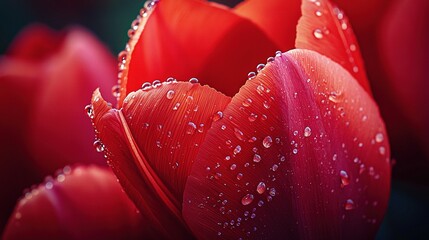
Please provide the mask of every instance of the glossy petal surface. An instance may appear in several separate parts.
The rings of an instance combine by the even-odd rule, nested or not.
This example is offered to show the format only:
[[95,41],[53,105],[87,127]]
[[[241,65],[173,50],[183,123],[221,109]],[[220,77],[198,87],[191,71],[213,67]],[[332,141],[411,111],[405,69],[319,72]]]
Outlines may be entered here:
[[311,0],[309,1],[302,1],[302,17],[299,21],[297,29],[296,47],[302,49],[309,49],[320,53],[330,58],[334,61],[338,63],[351,73],[351,74],[368,93],[372,93],[365,73],[365,69],[357,42],[350,24],[344,12],[327,0]]
[[29,192],[19,201],[4,233],[3,239],[7,240],[12,239],[117,239],[122,238],[139,239],[143,237],[146,230],[142,216],[137,212],[134,205],[123,192],[114,175],[110,170],[93,166],[88,167],[76,167],[72,169],[67,167],[54,179],[48,177],[46,182]]
[[183,203],[183,215],[191,230],[200,239],[210,239],[219,236],[228,239],[248,238],[261,239],[273,239],[286,236],[292,239],[342,238],[351,239],[362,239],[373,238],[387,206],[390,181],[389,147],[383,123],[373,100],[346,70],[326,57],[311,51],[303,50],[294,50],[284,54],[265,67],[254,80],[248,81],[224,111],[224,118],[213,125],[198,155],[186,185]]
[[121,91],[120,106],[127,93],[137,90],[145,82],[151,82],[157,79],[164,80],[171,76],[186,80],[196,76],[202,84],[207,84],[232,97],[246,80],[247,73],[259,63],[265,62],[267,56],[272,55],[278,48],[255,24],[233,13],[228,9],[219,5],[195,0],[163,0],[158,3],[151,12],[147,13],[148,17],[138,18],[140,23],[129,44],[129,52],[123,67],[122,77],[120,81]]
[[242,2],[234,8],[234,12],[239,15],[248,19],[253,22],[259,27],[280,47],[278,50],[285,51],[293,49],[295,45],[296,27],[301,14],[300,8],[301,2],[300,0],[272,0],[268,1],[264,0],[248,0]]
[[148,89],[130,93],[123,103],[122,110],[111,109],[106,104],[99,93],[95,93],[92,102],[94,109],[94,121],[99,137],[105,146],[104,150],[116,174],[127,192],[145,216],[152,221],[155,228],[167,237],[189,237],[181,215],[182,196],[185,182],[200,146],[211,126],[213,120],[220,116],[218,112],[224,109],[229,102],[230,98],[206,86],[182,82],[165,82]]

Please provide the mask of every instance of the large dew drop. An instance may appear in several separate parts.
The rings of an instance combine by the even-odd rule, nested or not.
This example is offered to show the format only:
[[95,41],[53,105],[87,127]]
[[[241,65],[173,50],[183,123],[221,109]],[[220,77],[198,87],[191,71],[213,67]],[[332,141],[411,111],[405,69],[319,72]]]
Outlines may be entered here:
[[251,194],[247,194],[242,198],[241,202],[244,206],[249,205],[254,200],[254,196]]
[[272,144],[273,140],[272,140],[271,136],[268,136],[264,138],[263,141],[263,146],[266,148],[270,148]]

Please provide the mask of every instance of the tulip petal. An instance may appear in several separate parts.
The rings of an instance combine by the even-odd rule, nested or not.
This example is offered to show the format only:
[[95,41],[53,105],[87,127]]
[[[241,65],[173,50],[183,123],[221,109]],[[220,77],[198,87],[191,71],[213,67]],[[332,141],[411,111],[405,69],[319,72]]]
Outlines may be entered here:
[[296,29],[301,13],[300,8],[301,4],[301,0],[273,0],[269,1],[263,0],[248,0],[242,2],[234,8],[234,12],[240,16],[247,18],[259,27],[280,47],[279,50],[283,51],[283,52],[294,48],[295,44]]
[[220,5],[196,0],[163,0],[158,3],[151,12],[147,13],[147,17],[137,18],[140,23],[129,43],[129,52],[122,68],[120,83],[120,92],[119,107],[128,92],[137,90],[145,82],[151,82],[156,79],[163,80],[173,75],[179,79],[189,79],[193,77],[201,79],[201,83],[210,85],[226,95],[233,96],[246,80],[246,74],[259,63],[265,61],[267,56],[274,53],[278,48],[260,29],[248,20],[240,17]]
[[296,48],[314,50],[330,58],[334,61],[338,63],[347,70],[359,83],[367,92],[371,94],[370,86],[366,76],[365,69],[358,45],[352,29],[347,17],[345,16],[344,12],[334,5],[328,0],[311,0],[302,2],[302,16],[299,21],[297,29]]
[[7,240],[18,239],[120,239],[124,238],[141,239],[147,231],[151,232],[144,223],[142,216],[137,211],[134,205],[123,192],[114,175],[109,169],[92,166],[85,167],[81,166],[72,168],[67,167],[54,179],[49,177],[46,182],[29,192],[20,200],[15,209],[4,232],[3,239]]
[[[78,159],[82,163],[94,163],[105,165],[104,159],[94,151],[92,145],[93,139],[92,127],[83,110],[94,89],[98,87],[109,90],[114,83],[115,77],[114,69],[115,65],[114,59],[106,49],[90,34],[84,30],[77,28],[70,30],[65,38],[61,49],[47,61],[37,67],[42,69],[37,77],[38,90],[34,99],[32,108],[26,123],[27,134],[26,138],[28,147],[35,159],[34,163],[38,169],[46,175],[61,166],[72,164]],[[114,98],[109,93],[109,100]]]
[[187,82],[166,82],[155,86],[149,90],[141,90],[130,93],[123,103],[122,110],[111,109],[101,97],[98,92],[94,93],[92,103],[94,107],[94,124],[98,132],[98,136],[104,145],[106,154],[116,174],[127,192],[142,212],[165,237],[189,237],[181,215],[181,204],[185,182],[200,146],[204,139],[214,117],[219,117],[218,111],[223,110],[230,101],[230,98],[209,87]]
[[194,235],[202,239],[211,239],[217,236],[227,239],[249,238],[260,239],[274,239],[286,236],[292,239],[366,239],[373,238],[387,207],[390,179],[389,147],[384,126],[375,103],[347,71],[331,60],[315,52],[306,50],[293,50],[284,54],[268,65],[256,77],[245,84],[224,111],[224,118],[213,124],[198,155],[186,184],[183,202],[183,215]]

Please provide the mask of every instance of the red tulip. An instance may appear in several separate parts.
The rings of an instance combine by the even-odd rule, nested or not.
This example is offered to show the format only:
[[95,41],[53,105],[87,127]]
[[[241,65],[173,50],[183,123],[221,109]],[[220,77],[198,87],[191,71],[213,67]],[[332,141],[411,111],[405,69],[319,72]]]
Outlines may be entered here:
[[94,163],[105,165],[104,159],[100,155],[96,154],[92,146],[93,138],[92,127],[82,109],[85,105],[94,88],[101,85],[105,89],[113,83],[115,74],[113,69],[115,65],[114,60],[103,46],[91,35],[83,29],[72,28],[65,32],[55,32],[41,25],[36,25],[28,28],[19,35],[8,50],[7,54],[0,59],[0,106],[4,112],[0,120],[1,187],[5,193],[1,205],[1,227],[14,204],[24,188],[29,186],[57,169],[76,162],[85,163]]
[[20,200],[14,211],[3,236],[4,239],[127,239],[141,239],[145,223],[133,204],[123,192],[114,175],[109,169],[92,166],[86,167],[81,166],[72,168],[67,167],[54,178],[47,179],[45,183],[40,185],[29,192]]
[[[271,14],[278,24],[274,25],[252,13],[259,11],[260,1],[248,1],[233,11],[220,5],[196,1],[163,0],[157,5],[152,2],[142,11],[129,32],[131,38],[126,50],[119,55],[120,66],[117,109],[108,104],[97,90],[93,95],[90,113],[99,141],[99,149],[103,151],[125,190],[158,234],[168,238],[256,238],[328,238],[365,239],[374,237],[387,206],[390,182],[390,151],[384,124],[372,98],[357,44],[347,19],[342,12],[328,1],[302,1],[302,15],[297,28],[296,47],[301,49],[275,53],[276,57],[269,57],[276,49],[285,51],[292,47],[282,40],[289,35],[277,33],[290,32],[294,37],[294,24],[281,24],[289,20],[286,14]],[[263,12],[268,9],[287,12],[285,1],[264,2]],[[268,62],[257,66],[257,73],[250,73],[248,82],[245,73],[268,56]],[[155,79],[165,79],[170,76],[183,80],[191,78],[188,82],[177,82],[172,77],[164,81],[145,82]]]

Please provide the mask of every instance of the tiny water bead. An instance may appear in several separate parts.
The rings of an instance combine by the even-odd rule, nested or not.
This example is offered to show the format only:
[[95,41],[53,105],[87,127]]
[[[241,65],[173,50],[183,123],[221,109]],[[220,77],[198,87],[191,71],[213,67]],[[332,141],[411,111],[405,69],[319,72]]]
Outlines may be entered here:
[[157,88],[161,86],[162,86],[162,84],[160,80],[155,80],[154,82],[153,80],[152,86],[153,88]]
[[281,57],[282,53],[281,51],[276,51],[275,53],[275,57]]
[[112,88],[112,95],[116,98],[120,97],[120,86],[118,85],[114,85]]
[[97,152],[103,152],[105,148],[103,143],[98,139],[96,139],[93,144],[93,145]]
[[273,140],[272,140],[271,136],[267,136],[263,139],[263,143],[262,141],[264,147],[266,148],[270,148],[272,145]]
[[189,82],[192,84],[196,84],[200,81],[196,78],[192,78],[188,80],[190,81]]
[[249,72],[248,75],[248,80],[254,79],[256,77],[256,73],[254,72]]
[[141,89],[144,91],[149,89],[152,88],[152,84],[149,82],[145,82],[141,85]]
[[186,129],[186,133],[190,135],[194,134],[196,129],[197,129],[196,124],[192,122],[188,122]]
[[344,204],[345,210],[353,210],[355,208],[355,204],[353,200],[351,199],[347,199],[345,205]]
[[213,121],[215,122],[223,118],[223,112],[221,111],[219,111],[215,113],[213,117]]
[[318,39],[322,39],[323,37],[323,33],[321,29],[315,29],[313,32],[314,37]]
[[256,190],[259,194],[263,194],[265,192],[266,188],[266,184],[263,182],[259,182],[259,183],[256,188]]
[[342,170],[340,172],[341,183],[341,187],[343,187],[349,185],[350,181],[349,177],[346,171]]
[[275,61],[275,58],[273,57],[268,57],[267,59],[267,63],[270,63]]
[[383,142],[384,138],[383,134],[381,133],[377,133],[375,137],[375,141],[378,143],[379,143]]
[[90,103],[89,105],[85,106],[85,110],[89,118],[92,119],[94,118],[94,114],[93,107]]
[[312,131],[310,127],[306,127],[304,130],[304,137],[308,137],[311,136],[311,131]]
[[254,195],[252,194],[247,194],[244,196],[243,197],[241,201],[242,205],[246,206],[247,205],[251,204],[254,199]]
[[254,154],[253,158],[253,162],[257,162],[256,163],[260,162],[262,158],[261,157],[259,154]]
[[322,16],[322,12],[320,10],[316,10],[315,13],[315,15],[319,17]]
[[239,154],[241,151],[241,146],[239,145],[237,145],[233,152],[235,156],[236,155]]
[[263,63],[257,65],[256,69],[258,73],[263,70],[263,69],[265,66],[265,64],[261,64]]
[[175,95],[175,91],[173,90],[169,90],[166,94],[166,98],[171,100],[174,96]]

